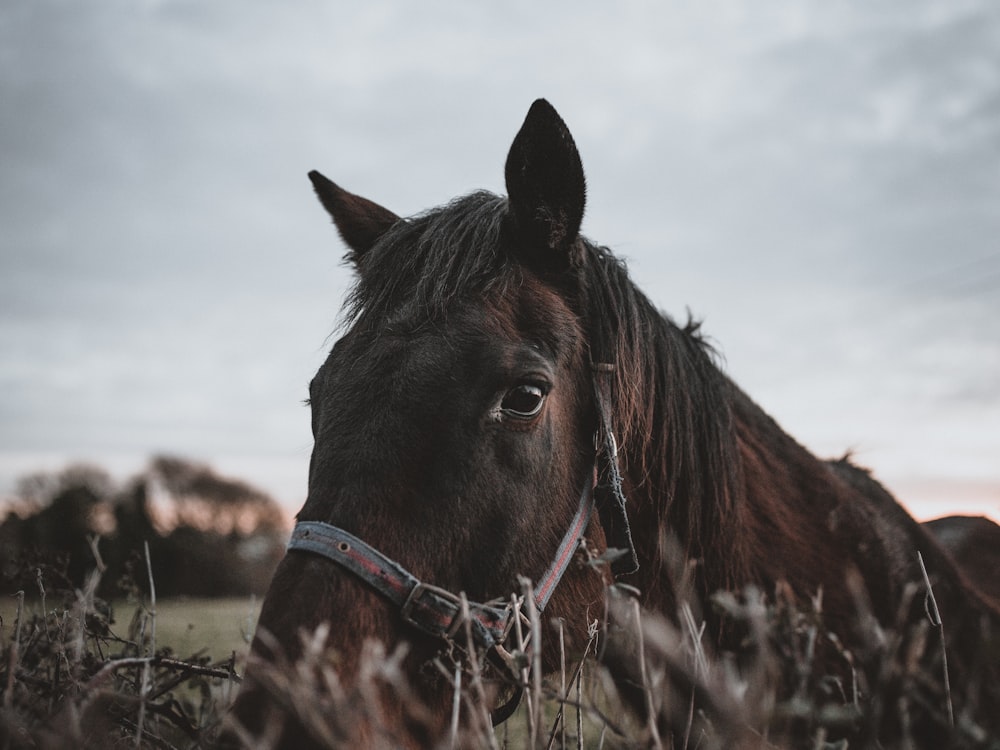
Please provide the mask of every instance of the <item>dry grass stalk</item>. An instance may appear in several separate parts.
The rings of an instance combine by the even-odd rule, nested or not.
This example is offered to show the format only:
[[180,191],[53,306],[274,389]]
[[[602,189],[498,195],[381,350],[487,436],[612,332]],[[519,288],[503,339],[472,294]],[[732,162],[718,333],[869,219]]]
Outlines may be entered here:
[[930,579],[921,553],[917,551],[917,556],[926,589],[925,608],[931,624],[937,628],[939,633],[942,661],[942,673],[948,721],[949,726],[954,727],[955,721],[947,659],[946,641],[943,623],[933,591]]
[[98,748],[127,745],[146,748],[204,747],[220,722],[224,706],[216,692],[219,686],[237,681],[234,660],[213,665],[205,658],[178,659],[145,637],[144,605],[138,604],[130,635],[122,637],[114,633],[110,606],[95,596],[104,568],[96,538],[89,539],[96,565],[79,590],[69,591],[52,584],[44,566],[37,567],[35,581],[39,594],[40,612],[29,615],[22,591],[18,596],[17,616],[12,641],[4,643],[0,729],[0,747],[13,750],[21,748]]
[[[930,620],[904,628],[910,605],[922,593],[917,585],[901,606],[897,628],[878,627],[860,584],[856,590],[857,628],[866,635],[861,647],[850,650],[825,628],[822,592],[803,604],[780,585],[768,598],[758,591],[719,594],[713,601],[714,613],[744,632],[744,654],[715,654],[705,639],[705,622],[696,607],[681,601],[675,623],[643,611],[634,598],[609,591],[609,620],[623,623],[635,642],[642,715],[634,721],[623,712],[612,679],[598,657],[600,642],[612,637],[594,619],[577,653],[568,652],[562,622],[545,623],[529,614],[514,620],[511,649],[517,676],[513,686],[525,690],[521,716],[495,732],[489,716],[507,677],[486,664],[485,654],[453,648],[438,655],[438,670],[455,691],[444,748],[667,747],[686,750],[800,748],[834,748],[875,746],[887,716],[899,724],[899,740],[889,748],[921,747],[914,728],[916,716],[939,716],[957,748],[997,748],[969,711],[949,711],[952,690],[928,670],[928,651],[936,642],[931,627],[940,629],[940,611],[925,580]],[[4,664],[0,746],[19,749],[45,742],[50,747],[100,747],[125,744],[146,748],[208,747],[216,732],[235,679],[233,658],[221,663],[177,659],[156,647],[155,598],[152,581],[148,607],[139,606],[128,638],[113,635],[106,606],[95,597],[100,566],[82,589],[67,596],[65,607],[28,618],[21,595],[14,629],[3,631]],[[383,711],[382,697],[389,693],[403,703],[412,725],[436,725],[404,669],[405,648],[387,653],[378,643],[368,643],[360,657],[359,681],[347,688],[338,679],[338,655],[326,649],[329,624],[303,634],[301,658],[261,665],[260,674],[280,706],[256,737],[235,725],[232,730],[247,748],[273,749],[289,716],[322,748],[355,747],[359,724],[372,725],[374,747],[395,748],[401,739]],[[557,671],[547,678],[540,669],[543,634],[548,648],[558,648]],[[203,701],[194,704],[176,692],[193,679],[201,688]],[[462,601],[466,644],[472,643],[467,601]],[[56,595],[42,574],[39,591],[46,591],[46,608]],[[530,583],[517,603],[531,599]],[[962,685],[963,695],[974,694],[975,686]],[[576,711],[575,726],[565,712]]]

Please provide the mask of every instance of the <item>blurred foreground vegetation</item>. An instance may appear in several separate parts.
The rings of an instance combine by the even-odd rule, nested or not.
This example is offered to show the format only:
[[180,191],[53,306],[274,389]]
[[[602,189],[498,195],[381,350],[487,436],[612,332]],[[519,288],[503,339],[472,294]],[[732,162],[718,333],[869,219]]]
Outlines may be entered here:
[[130,591],[129,599],[112,604],[97,595],[105,570],[100,557],[80,587],[68,589],[37,567],[36,589],[29,600],[23,591],[5,599],[0,612],[0,748],[7,750],[35,748],[90,748],[133,747],[150,748],[211,747],[238,686],[257,612],[255,597],[213,600],[193,599],[156,600],[153,579],[148,577],[149,567],[122,587]]
[[237,688],[262,595],[282,554],[287,531],[279,506],[263,492],[238,480],[222,477],[205,465],[172,457],[155,457],[141,473],[118,486],[100,467],[81,465],[22,478],[0,527],[0,748],[209,747]]

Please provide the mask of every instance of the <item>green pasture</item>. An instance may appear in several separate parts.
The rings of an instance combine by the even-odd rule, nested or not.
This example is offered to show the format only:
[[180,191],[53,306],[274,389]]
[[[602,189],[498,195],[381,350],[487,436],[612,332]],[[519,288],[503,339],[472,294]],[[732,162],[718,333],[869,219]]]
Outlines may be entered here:
[[260,600],[250,597],[215,599],[172,599],[157,603],[156,610],[157,644],[164,646],[170,646],[176,655],[183,658],[202,651],[216,659],[225,658],[234,651],[241,655],[247,653],[260,608]]
[[[262,601],[251,596],[215,599],[180,598],[158,601],[155,610],[156,642],[157,648],[170,647],[177,658],[186,658],[197,654],[209,656],[214,660],[225,660],[235,651],[238,657],[246,655]],[[5,595],[0,601],[0,644],[13,639],[17,609],[17,598]],[[112,631],[123,638],[127,635],[130,622],[139,605],[123,601],[112,603],[113,622]],[[41,599],[34,598],[25,601],[26,618],[33,614],[41,614]],[[46,609],[50,612],[64,610],[63,602],[46,601]]]

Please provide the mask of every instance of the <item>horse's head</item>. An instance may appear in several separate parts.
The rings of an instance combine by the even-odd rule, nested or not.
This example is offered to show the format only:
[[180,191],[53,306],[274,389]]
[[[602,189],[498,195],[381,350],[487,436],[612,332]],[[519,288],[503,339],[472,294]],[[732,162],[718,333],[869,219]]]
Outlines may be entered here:
[[[590,549],[600,552],[606,544],[601,526],[591,522],[595,470],[595,436],[600,420],[592,358],[597,358],[586,327],[587,292],[579,268],[594,251],[579,236],[586,192],[580,158],[567,128],[548,102],[535,102],[513,143],[505,166],[509,200],[480,192],[412,219],[403,219],[311,172],[314,189],[346,242],[358,279],[348,304],[346,329],[309,386],[314,444],[309,477],[309,491],[289,553],[280,566],[263,607],[255,655],[296,659],[302,652],[300,635],[329,622],[324,648],[334,659],[342,686],[357,681],[366,641],[380,642],[388,653],[405,643],[402,673],[428,703],[431,735],[447,720],[451,689],[429,664],[451,637],[460,641],[470,632],[484,649],[500,639],[512,620],[506,605],[529,578],[537,590],[533,606],[545,607],[541,622],[563,617],[568,638],[582,645],[587,623],[601,616],[605,576],[600,567],[569,564],[585,531]],[[382,719],[398,728],[406,712],[385,689],[380,692]],[[471,629],[462,623],[460,593],[470,602]],[[256,703],[239,717],[247,724],[260,723]]]
[[[803,663],[817,676],[859,677],[860,694],[883,695],[864,716],[861,745],[901,737],[916,705],[933,706],[952,689],[935,683],[946,648],[960,706],[983,705],[984,736],[999,733],[995,670],[980,648],[1000,614],[967,583],[944,552],[869,475],[843,462],[826,465],[807,452],[717,369],[693,325],[681,329],[657,312],[610,253],[579,236],[586,190],[578,152],[564,124],[547,102],[532,106],[505,164],[508,199],[479,193],[406,221],[314,173],[312,183],[347,245],[359,278],[348,303],[345,331],[310,385],[314,439],[307,500],[264,603],[233,731],[264,736],[255,746],[433,746],[448,736],[450,718],[463,718],[475,733],[498,703],[501,668],[480,662],[484,653],[502,660],[525,611],[529,615],[532,655],[559,658],[561,651],[540,644],[560,622],[560,644],[583,651],[595,619],[608,624],[601,655],[627,703],[680,736],[689,737],[695,713],[733,726],[732,738],[744,736],[743,723],[799,734],[773,701],[787,689],[796,696]],[[735,653],[733,662],[751,665],[757,625],[710,599],[716,591],[779,591],[821,610],[831,638],[808,662],[766,663],[739,685],[759,685],[763,715],[731,722],[735,709],[685,678],[686,655],[671,656],[671,637],[635,638],[635,601],[622,608],[607,593],[611,565],[644,564],[632,579],[643,606],[686,622],[695,643],[702,639],[692,612],[703,612],[707,646]],[[897,702],[894,663],[868,658],[885,639],[857,626],[875,619],[881,633],[905,634],[906,681],[927,686]],[[915,582],[929,585],[928,570],[939,577],[928,597],[949,616],[949,640],[932,648]],[[956,729],[931,711],[912,730],[943,747]],[[695,705],[671,698],[670,684],[699,699]],[[624,511],[623,482],[629,491],[634,543]],[[603,554],[608,547],[632,549],[633,558]],[[514,654],[520,682],[528,678],[523,658]],[[881,714],[878,706],[899,706],[900,714]],[[622,445],[620,475],[614,433]],[[657,641],[659,657],[644,646]]]

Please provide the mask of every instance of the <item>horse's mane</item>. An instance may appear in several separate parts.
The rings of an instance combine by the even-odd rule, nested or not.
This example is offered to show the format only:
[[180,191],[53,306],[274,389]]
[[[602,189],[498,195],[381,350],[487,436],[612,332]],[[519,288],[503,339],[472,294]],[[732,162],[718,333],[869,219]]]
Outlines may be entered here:
[[[582,314],[592,361],[615,364],[612,416],[630,489],[637,496],[652,498],[655,507],[645,509],[685,544],[684,558],[710,560],[722,567],[709,574],[714,587],[730,585],[747,564],[737,545],[742,517],[740,464],[731,407],[736,389],[719,369],[695,321],[680,327],[655,308],[629,277],[626,266],[607,249],[580,238],[583,260],[578,269],[584,299],[575,301]],[[454,302],[504,293],[520,284],[524,270],[504,245],[503,231],[508,215],[507,199],[485,192],[477,192],[394,225],[371,251],[358,260],[359,277],[344,310],[349,321],[376,326],[395,319],[430,321],[445,315]],[[658,544],[651,552],[656,559],[662,552]],[[726,548],[726,555],[706,553]]]
[[[704,571],[708,588],[729,587],[743,577],[749,562],[742,548],[740,528],[745,512],[739,454],[732,408],[734,399],[741,395],[716,364],[713,350],[700,333],[700,323],[691,318],[681,327],[656,308],[633,283],[624,264],[607,249],[585,241],[586,255],[583,268],[587,298],[587,330],[593,361],[615,363],[614,418],[625,466],[635,495],[652,498],[655,522],[683,544],[682,559],[700,560],[715,569]],[[660,565],[665,540],[659,539],[651,554],[654,567]]]

